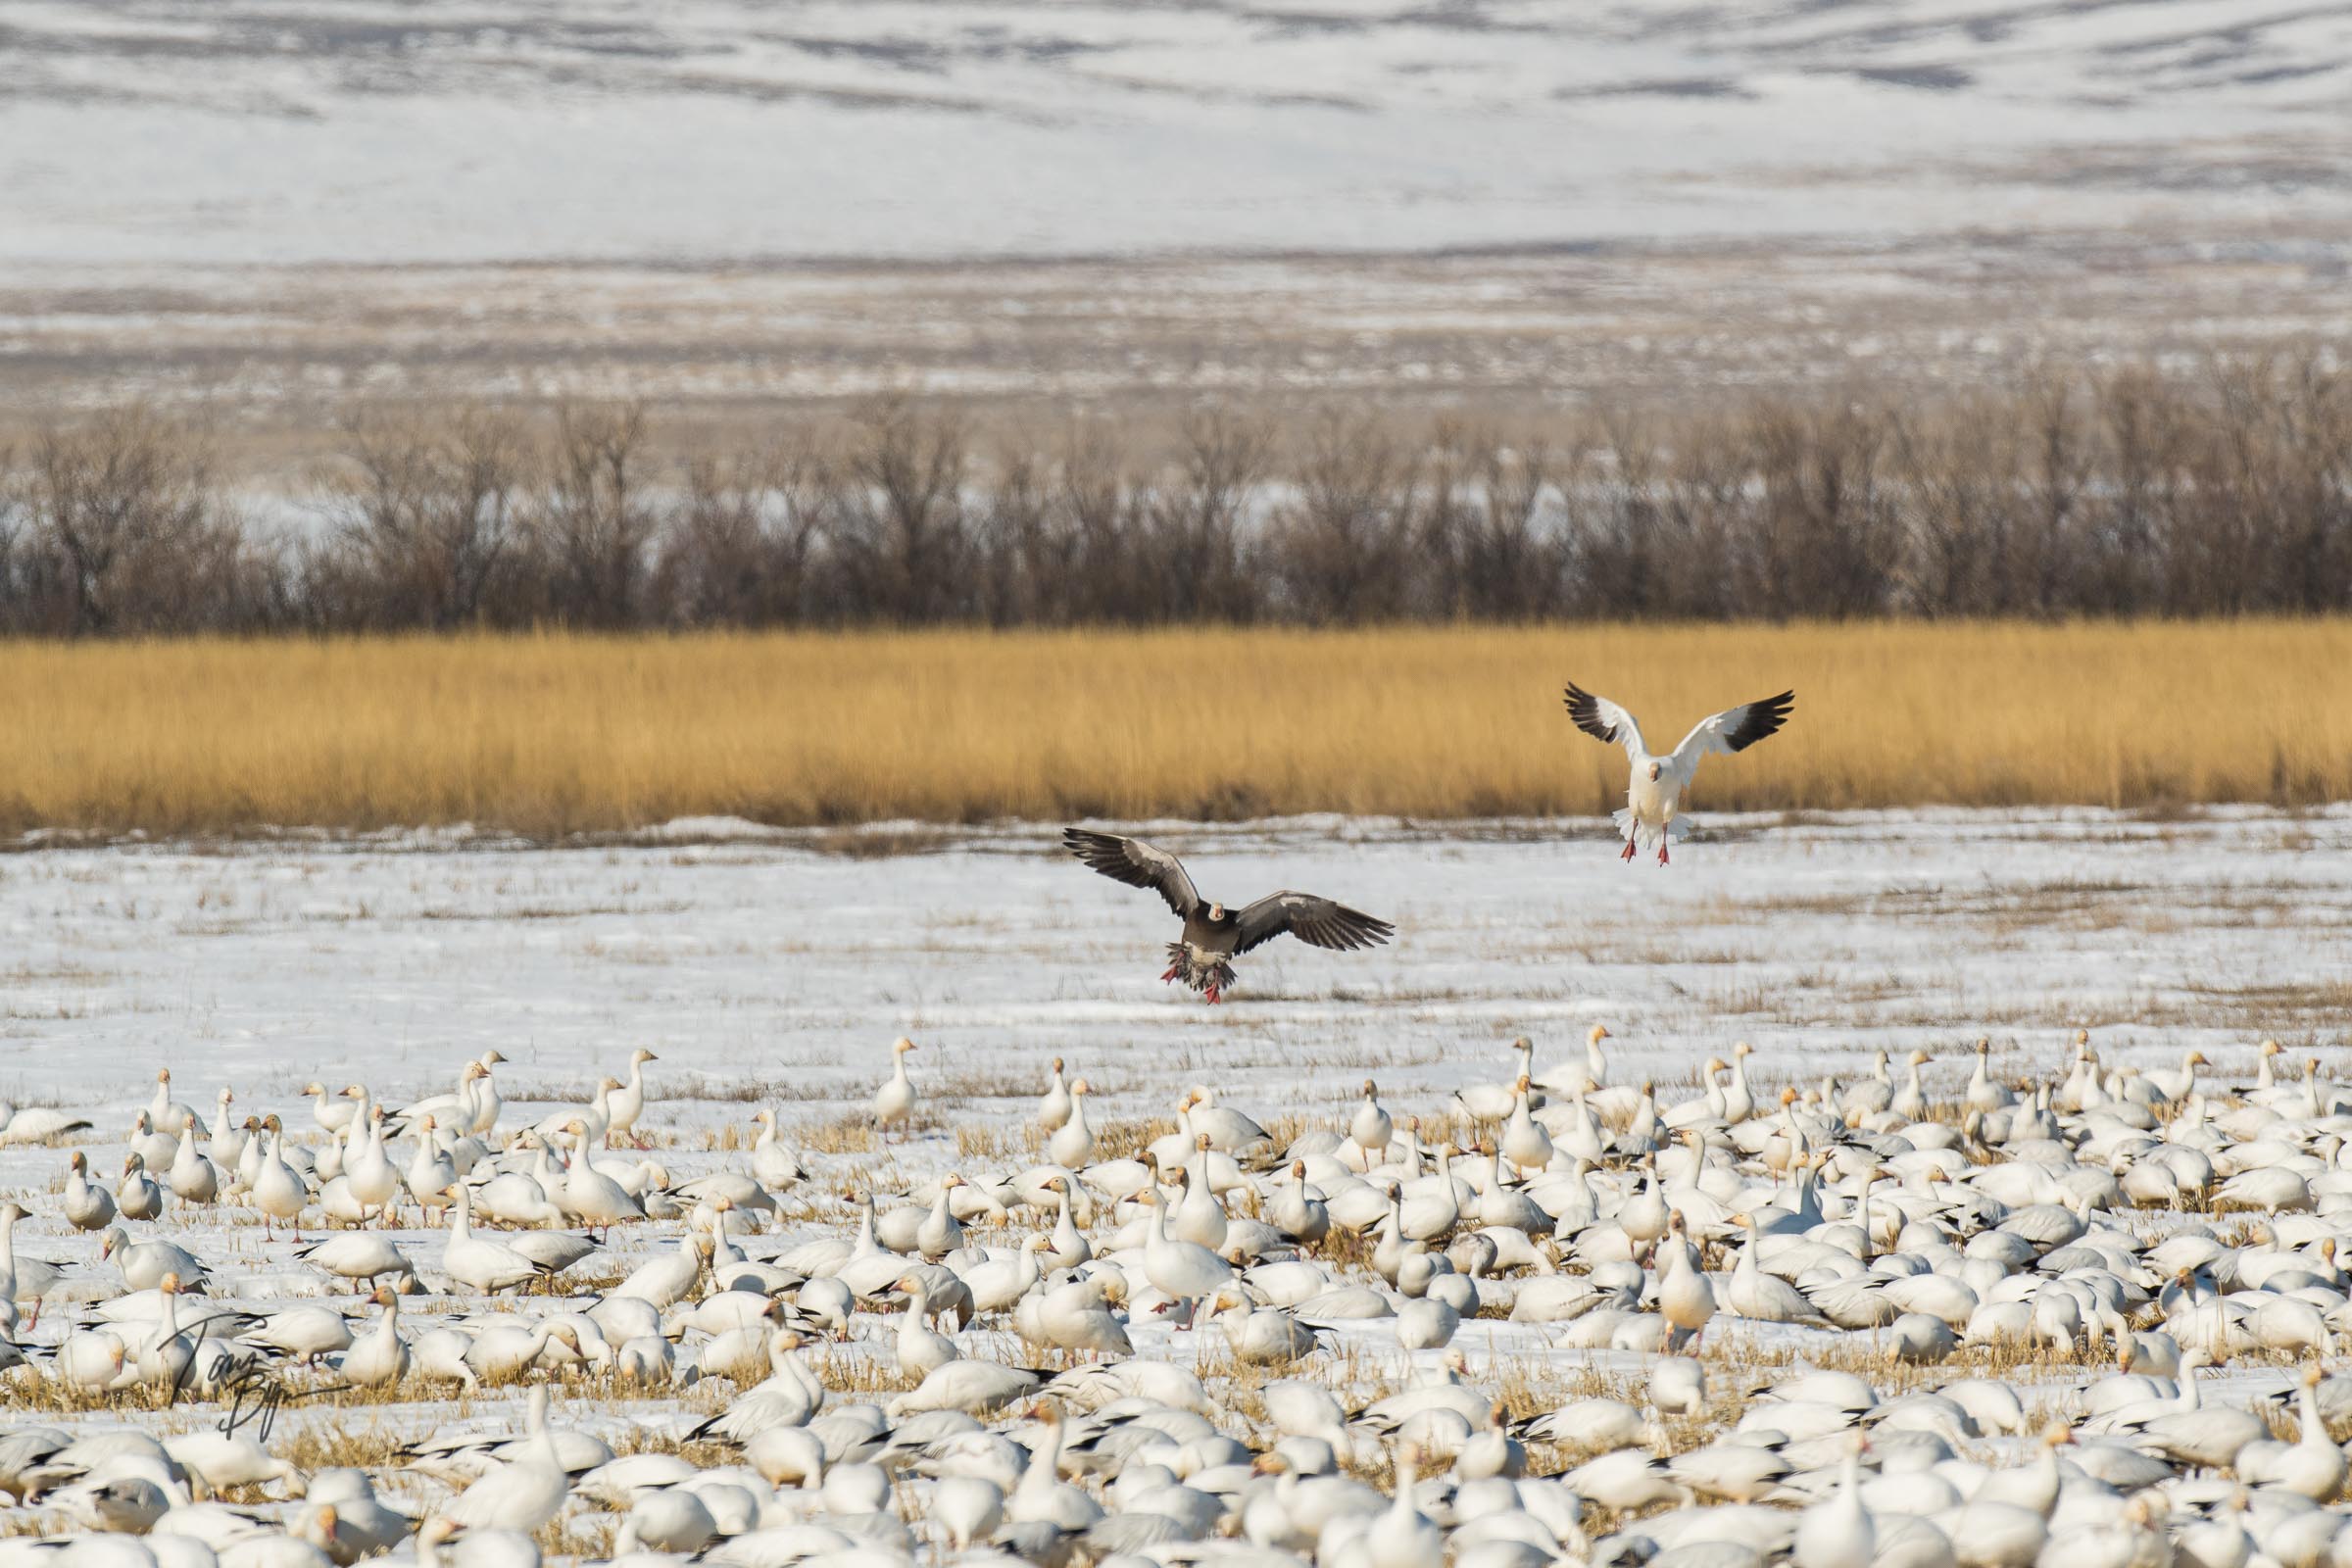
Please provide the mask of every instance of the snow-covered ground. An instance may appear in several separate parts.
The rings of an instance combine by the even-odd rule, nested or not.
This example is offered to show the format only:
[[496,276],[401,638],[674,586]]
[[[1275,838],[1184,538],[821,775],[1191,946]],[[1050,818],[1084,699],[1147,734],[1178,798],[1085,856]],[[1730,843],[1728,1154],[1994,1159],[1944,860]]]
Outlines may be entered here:
[[[225,1085],[240,1116],[277,1112],[300,1143],[319,1143],[299,1087],[359,1081],[390,1104],[447,1087],[464,1061],[497,1048],[507,1133],[649,1047],[648,1153],[671,1183],[744,1164],[752,1110],[772,1103],[810,1170],[754,1254],[849,1232],[852,1193],[924,1204],[950,1170],[994,1183],[1042,1158],[1029,1119],[1054,1055],[1092,1082],[1095,1126],[1112,1136],[1198,1085],[1258,1117],[1339,1126],[1367,1075],[1396,1116],[1446,1112],[1454,1087],[1499,1080],[1514,1034],[1534,1037],[1539,1068],[1560,1061],[1592,1021],[1613,1031],[1610,1078],[1683,1100],[1697,1062],[1747,1039],[1763,1086],[1854,1074],[1876,1049],[1927,1048],[1931,1092],[1948,1102],[1982,1034],[2002,1072],[2048,1074],[2081,1025],[2111,1066],[2158,1066],[2201,1046],[2221,1083],[2244,1083],[2263,1036],[2304,1049],[2342,1042],[2352,959],[2352,813],[2233,810],[2161,821],[2086,811],[1717,818],[1663,868],[1622,864],[1594,824],[1515,822],[1445,827],[1342,819],[1155,828],[1211,897],[1248,898],[1281,884],[1330,893],[1397,921],[1394,948],[1340,956],[1282,942],[1246,957],[1232,1001],[1213,1009],[1155,982],[1169,918],[1152,897],[1088,874],[1042,828],[955,833],[903,824],[810,836],[723,821],[682,822],[634,842],[547,850],[459,836],[95,847],[31,842],[0,859],[0,1093],[20,1104],[62,1103],[97,1124],[55,1147],[0,1149],[0,1190],[28,1206],[21,1252],[69,1264],[67,1283],[19,1341],[43,1355],[120,1285],[61,1215],[67,1151],[80,1147],[111,1187],[132,1117],[168,1065],[173,1094],[207,1113]],[[279,1418],[272,1451],[368,1462],[395,1501],[422,1512],[448,1489],[396,1461],[399,1438],[465,1425],[511,1429],[510,1402],[453,1403],[411,1384],[392,1401],[297,1403]],[[1477,1386],[1534,1410],[1603,1388],[1641,1401],[1648,1356],[1561,1346],[1562,1324],[1464,1321],[1454,1341]],[[252,1303],[340,1290],[260,1230],[252,1207],[175,1205],[156,1228],[213,1268],[212,1296]],[[559,1424],[634,1445],[673,1443],[732,1396],[723,1379],[663,1398],[596,1382],[559,1390]],[[1336,1351],[1292,1369],[1358,1400],[1439,1367],[1439,1351],[1404,1352],[1384,1317],[1339,1324]],[[1756,1379],[1751,1359],[1875,1356],[1869,1337],[1722,1318],[1706,1352],[1719,1394]],[[890,1319],[866,1312],[820,1362],[836,1403],[892,1394]],[[1200,1367],[1217,1400],[1237,1392],[1218,1336],[1138,1309],[1127,1326],[1139,1356]],[[412,1336],[485,1306],[443,1275],[439,1231],[395,1229],[425,1286],[406,1306]],[[38,1420],[191,1431],[221,1418],[218,1404],[57,1403],[50,1393]],[[912,1136],[874,1146],[864,1114],[898,1034],[915,1039]],[[678,1221],[621,1228],[558,1287],[591,1293],[676,1242]],[[2082,1380],[2083,1370],[1982,1362],[2029,1385],[2029,1405]],[[1037,1354],[995,1326],[963,1334],[965,1354],[1021,1365]],[[2253,1356],[2218,1383],[2230,1398],[2279,1389],[2288,1374]],[[566,1551],[601,1547],[614,1518],[575,1517]],[[0,1535],[58,1524],[56,1509],[0,1509]],[[526,1298],[528,1315],[583,1307],[581,1297]],[[2159,1210],[2116,1221],[2152,1232],[2182,1221]]]
[[1705,1055],[1746,1039],[1768,1080],[1852,1074],[1875,1049],[1934,1050],[1956,1080],[1967,1046],[1989,1035],[2000,1061],[2048,1067],[2080,1025],[2116,1060],[2157,1064],[2196,1046],[2235,1072],[2266,1034],[2295,1047],[2342,1043],[2352,968],[2352,811],[2285,816],[2246,809],[2171,820],[2029,811],[1715,819],[1665,867],[1623,864],[1594,824],[1417,825],[1342,819],[1158,829],[1209,893],[1249,898],[1282,885],[1328,893],[1398,923],[1393,948],[1341,956],[1284,942],[1248,956],[1229,1004],[1206,1008],[1155,981],[1171,921],[1153,899],[1088,874],[1042,829],[973,834],[887,828],[814,839],[724,823],[688,823],[639,844],[555,850],[400,841],[45,849],[0,858],[0,991],[7,1054],[0,1094],[54,1099],[124,1123],[159,1066],[266,1102],[323,1072],[362,1072],[379,1096],[422,1093],[492,1046],[509,1057],[510,1088],[573,1094],[639,1044],[659,1051],[664,1099],[707,1081],[724,1100],[667,1105],[668,1122],[735,1117],[751,1085],[814,1117],[863,1103],[901,1032],[919,1040],[918,1081],[959,1116],[1019,1116],[1054,1054],[1066,1055],[1119,1115],[1158,1111],[1194,1081],[1267,1111],[1336,1110],[1369,1071],[1408,1101],[1498,1075],[1510,1038],[1529,1033],[1548,1063],[1596,1020],[1612,1028],[1624,1072],[1687,1084]]
[[2124,0],[2094,5],[1877,0],[1827,7],[1788,0],[1692,7],[1656,0],[1469,0],[1433,7],[1365,0],[1164,5],[988,0],[703,0],[650,7],[617,0],[375,0],[334,5],[233,0],[9,1],[0,11],[0,187],[10,192],[0,259],[230,262],[1118,254],[1247,249],[1383,250],[1657,235],[1935,232],[2343,215],[2349,185],[2340,116],[2352,60],[2352,10],[2290,0]]

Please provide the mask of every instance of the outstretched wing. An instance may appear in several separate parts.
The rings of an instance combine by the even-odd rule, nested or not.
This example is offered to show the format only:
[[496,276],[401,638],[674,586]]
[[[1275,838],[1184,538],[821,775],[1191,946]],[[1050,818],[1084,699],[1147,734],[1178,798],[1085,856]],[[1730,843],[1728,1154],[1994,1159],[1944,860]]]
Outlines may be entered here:
[[1186,870],[1174,856],[1145,841],[1072,827],[1064,829],[1063,842],[1069,851],[1094,870],[1126,884],[1158,892],[1175,913],[1189,918],[1200,906],[1200,900]]
[[1720,712],[1701,721],[1682,741],[1672,758],[1681,769],[1689,769],[1702,757],[1715,754],[1733,755],[1778,732],[1793,709],[1793,691],[1788,691]]
[[1244,954],[1286,932],[1309,944],[1330,950],[1348,951],[1379,945],[1395,933],[1393,924],[1317,896],[1284,890],[1258,900],[1239,910],[1236,955]]
[[1610,700],[1596,696],[1570,682],[1565,691],[1566,708],[1571,718],[1581,730],[1598,740],[1623,744],[1630,757],[1639,758],[1646,754],[1645,743],[1636,720],[1628,710]]

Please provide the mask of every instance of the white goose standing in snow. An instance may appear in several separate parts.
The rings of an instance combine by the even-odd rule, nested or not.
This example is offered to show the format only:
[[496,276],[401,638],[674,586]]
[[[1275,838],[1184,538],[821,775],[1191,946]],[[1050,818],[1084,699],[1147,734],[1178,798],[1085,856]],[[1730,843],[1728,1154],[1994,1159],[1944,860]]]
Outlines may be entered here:
[[1662,757],[1650,755],[1637,721],[1627,709],[1570,683],[1566,690],[1567,711],[1580,730],[1603,742],[1623,744],[1633,764],[1627,807],[1612,814],[1626,844],[1621,858],[1631,860],[1639,849],[1655,849],[1659,865],[1669,864],[1668,840],[1680,831],[1677,825],[1683,796],[1692,782],[1698,762],[1707,755],[1733,755],[1779,731],[1793,708],[1792,690],[1713,714],[1693,727],[1673,752]]

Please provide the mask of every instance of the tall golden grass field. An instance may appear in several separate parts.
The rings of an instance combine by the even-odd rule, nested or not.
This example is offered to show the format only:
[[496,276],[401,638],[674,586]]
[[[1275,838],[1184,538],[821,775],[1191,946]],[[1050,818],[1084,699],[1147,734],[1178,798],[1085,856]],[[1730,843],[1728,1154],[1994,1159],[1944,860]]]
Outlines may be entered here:
[[1572,678],[1632,708],[1660,748],[1708,711],[1793,687],[1797,707],[1781,736],[1701,767],[1693,810],[1838,808],[1917,805],[2315,803],[2352,799],[2352,621],[2328,620],[2059,625],[1915,623],[1291,631],[799,633],[657,637],[537,636],[0,645],[0,827],[203,833],[263,825],[355,827],[469,823],[549,836],[723,813],[787,825],[896,819],[1232,817],[1315,811],[1459,817],[1598,813],[1622,803],[1626,759],[1569,724],[1560,690]]

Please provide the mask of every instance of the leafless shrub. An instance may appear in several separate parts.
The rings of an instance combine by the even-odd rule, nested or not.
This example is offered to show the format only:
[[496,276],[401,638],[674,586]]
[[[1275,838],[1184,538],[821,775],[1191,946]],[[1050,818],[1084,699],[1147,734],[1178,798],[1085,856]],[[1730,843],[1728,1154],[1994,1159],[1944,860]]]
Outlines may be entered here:
[[285,596],[272,554],[232,511],[212,471],[211,454],[202,432],[135,406],[43,430],[21,457],[0,466],[0,612],[11,630],[70,636],[236,629],[274,623]]
[[132,408],[50,430],[0,460],[0,630],[47,636],[216,630],[968,624],[1015,626],[1922,616],[2221,615],[2335,612],[2352,607],[2352,381],[2317,347],[2299,355],[2219,362],[2186,376],[2136,366],[2084,376],[2033,367],[2005,387],[1900,405],[1862,389],[1807,400],[1764,395],[1731,409],[1599,407],[1509,429],[1329,412],[1290,425],[1230,408],[1190,414],[1164,457],[1104,418],[977,441],[961,416],[889,399],[834,423],[782,428],[741,453],[670,458],[642,408],[574,406],[535,422],[515,411],[378,409],[353,422],[323,490],[328,529],[307,545],[269,539],[231,509],[198,433]]
[[494,590],[514,583],[526,483],[524,434],[514,416],[478,407],[443,414],[405,410],[358,418],[348,428],[344,462],[328,478],[328,512],[337,528],[333,545],[316,564],[327,624],[448,630],[497,619],[501,603]]

